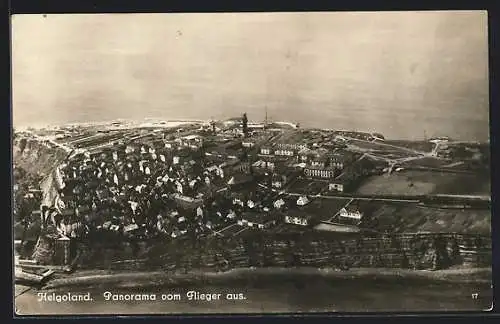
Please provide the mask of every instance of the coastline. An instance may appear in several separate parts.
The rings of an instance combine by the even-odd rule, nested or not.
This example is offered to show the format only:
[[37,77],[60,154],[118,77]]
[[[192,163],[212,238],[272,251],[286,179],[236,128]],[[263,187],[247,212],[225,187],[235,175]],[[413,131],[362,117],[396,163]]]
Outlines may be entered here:
[[50,280],[41,288],[44,290],[63,289],[61,288],[101,285],[111,285],[117,288],[137,288],[151,286],[170,286],[220,283],[238,281],[251,281],[259,277],[284,277],[288,276],[295,277],[300,276],[323,277],[330,280],[356,280],[360,279],[375,280],[419,280],[452,283],[478,283],[487,284],[491,283],[492,272],[491,268],[451,269],[431,271],[425,270],[392,269],[384,268],[354,268],[347,270],[338,270],[330,268],[322,269],[302,267],[300,268],[247,268],[235,269],[224,272],[212,272],[194,271],[186,273],[162,271],[150,271],[132,272],[101,270],[87,270],[78,272],[74,274]]

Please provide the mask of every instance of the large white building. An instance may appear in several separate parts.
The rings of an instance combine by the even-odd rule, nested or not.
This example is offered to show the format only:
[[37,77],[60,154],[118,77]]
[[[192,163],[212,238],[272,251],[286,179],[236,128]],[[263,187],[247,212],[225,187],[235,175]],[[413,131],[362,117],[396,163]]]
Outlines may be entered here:
[[291,149],[286,149],[287,148],[283,149],[278,149],[274,151],[274,155],[279,156],[293,156],[295,155],[295,151]]
[[305,176],[309,177],[318,178],[322,178],[329,179],[335,177],[337,173],[335,169],[331,168],[317,167],[310,166],[305,168],[304,167],[304,172]]

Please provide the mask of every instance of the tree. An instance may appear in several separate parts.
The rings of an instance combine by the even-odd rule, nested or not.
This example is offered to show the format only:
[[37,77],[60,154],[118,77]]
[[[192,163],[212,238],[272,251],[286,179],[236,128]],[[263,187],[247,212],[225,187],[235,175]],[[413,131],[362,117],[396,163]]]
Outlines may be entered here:
[[248,137],[248,120],[247,115],[245,112],[243,115],[242,121],[242,125],[244,137]]

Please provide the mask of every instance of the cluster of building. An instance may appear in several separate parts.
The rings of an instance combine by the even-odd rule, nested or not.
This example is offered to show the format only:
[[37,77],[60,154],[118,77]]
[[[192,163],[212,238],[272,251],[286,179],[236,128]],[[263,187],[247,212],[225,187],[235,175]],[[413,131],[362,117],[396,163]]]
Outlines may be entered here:
[[[232,235],[243,229],[271,230],[282,224],[293,226],[313,226],[332,217],[340,207],[326,210],[317,207],[323,203],[305,195],[288,200],[282,193],[288,185],[298,178],[329,182],[329,190],[345,192],[369,170],[369,166],[359,163],[364,157],[346,150],[341,145],[335,144],[330,137],[321,135],[321,141],[312,140],[300,131],[289,132],[304,138],[285,138],[280,132],[254,127],[250,136],[242,136],[231,129],[218,132],[212,130],[165,132],[153,130],[89,135],[69,139],[79,148],[54,171],[52,178],[55,203],[41,210],[42,218],[50,219],[63,238],[77,239],[89,235],[105,232],[132,238],[145,238],[159,236],[167,238],[176,238],[181,236]],[[361,223],[362,215],[346,209],[339,217],[354,225]]]
[[280,232],[285,228],[290,231],[298,231],[310,229],[322,224],[326,227],[333,224],[339,226],[345,226],[354,229],[367,225],[371,215],[369,209],[365,206],[357,202],[351,203],[344,201],[339,201],[325,200],[317,198],[313,199],[306,196],[293,197],[279,196],[273,199],[271,208],[269,208],[267,213],[248,211],[239,214],[237,224],[242,228],[233,228],[230,232],[223,231],[224,235],[233,235],[245,228],[251,228],[264,230],[272,232]]
[[[160,139],[155,140],[147,139],[91,153],[81,153],[60,166],[55,173],[56,185],[59,190],[56,209],[51,216],[63,235],[77,237],[82,235],[82,229],[90,230],[109,230],[124,234],[149,236],[159,234],[175,237],[185,234],[191,229],[198,234],[208,232],[215,221],[205,214],[211,207],[205,205],[206,200],[226,181],[224,173],[225,165],[205,165],[200,152],[201,139],[196,136],[186,136],[171,142]],[[218,223],[224,223],[224,219],[220,219]]]
[[342,148],[336,147],[332,149],[322,148],[313,148],[301,143],[278,143],[270,145],[265,145],[260,148],[258,166],[273,170],[277,161],[286,161],[295,165],[301,169],[305,178],[329,181],[329,190],[337,192],[346,192],[352,190],[366,175],[370,173],[373,167],[361,154],[351,152]]

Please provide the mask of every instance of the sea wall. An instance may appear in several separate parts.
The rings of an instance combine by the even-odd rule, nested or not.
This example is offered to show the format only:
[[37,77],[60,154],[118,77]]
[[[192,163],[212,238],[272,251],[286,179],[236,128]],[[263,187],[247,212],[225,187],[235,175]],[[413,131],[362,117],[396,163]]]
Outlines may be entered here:
[[113,249],[113,256],[105,253],[101,246],[94,251],[87,249],[81,263],[82,267],[120,270],[147,269],[188,271],[193,270],[224,270],[249,267],[293,267],[297,266],[326,267],[345,269],[352,267],[369,268],[436,269],[443,269],[458,265],[471,268],[491,266],[491,239],[483,236],[455,234],[401,234],[390,237],[365,238],[342,240],[323,238],[270,235],[263,234],[249,238],[224,240],[213,238],[198,241],[194,244],[186,240],[178,240],[156,246],[143,254],[140,260],[134,260],[134,256],[130,247],[117,250]]

